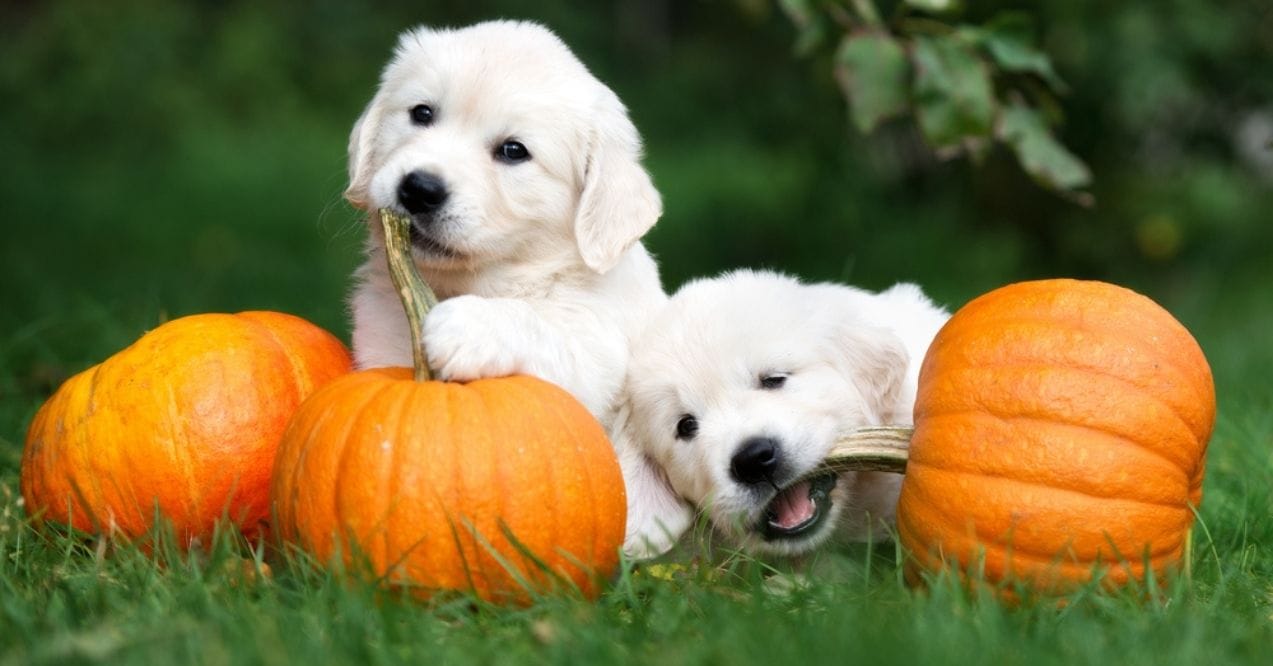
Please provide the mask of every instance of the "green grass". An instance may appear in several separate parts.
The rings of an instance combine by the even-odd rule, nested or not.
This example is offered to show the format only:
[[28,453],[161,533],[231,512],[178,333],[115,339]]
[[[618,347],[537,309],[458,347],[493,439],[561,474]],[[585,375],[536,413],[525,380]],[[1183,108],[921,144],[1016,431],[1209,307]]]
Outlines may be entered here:
[[[181,556],[162,544],[149,555],[139,549],[30,529],[7,481],[0,524],[0,664],[67,663],[696,663],[846,663],[1133,664],[1264,663],[1273,637],[1269,558],[1270,516],[1254,509],[1270,497],[1264,487],[1235,487],[1248,503],[1245,512],[1230,514],[1232,495],[1205,510],[1193,583],[1177,580],[1147,602],[1142,594],[1085,594],[1064,608],[1045,601],[1010,609],[989,598],[972,598],[945,579],[936,579],[925,592],[908,589],[898,579],[893,548],[858,548],[825,556],[815,565],[821,576],[802,587],[777,592],[756,563],[737,559],[711,569],[686,569],[668,580],[629,570],[596,602],[554,596],[528,608],[498,608],[462,599],[423,603],[333,575],[295,558],[271,556],[273,575],[260,575],[261,554],[223,537],[205,552]],[[1216,441],[1221,462],[1236,440],[1251,436],[1267,441],[1273,434],[1267,422],[1254,430],[1224,425]]]

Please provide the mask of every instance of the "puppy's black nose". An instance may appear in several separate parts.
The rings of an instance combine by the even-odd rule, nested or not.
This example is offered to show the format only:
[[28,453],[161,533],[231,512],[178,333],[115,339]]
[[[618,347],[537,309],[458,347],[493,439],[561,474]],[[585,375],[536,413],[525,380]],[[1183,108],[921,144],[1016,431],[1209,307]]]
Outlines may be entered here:
[[753,437],[744,441],[731,459],[730,471],[733,478],[740,483],[753,484],[770,481],[777,470],[780,460],[780,452],[778,443],[775,439],[766,437]]
[[398,201],[407,212],[413,215],[432,213],[444,204],[448,197],[449,193],[445,183],[438,176],[422,171],[411,171],[401,181],[397,190]]

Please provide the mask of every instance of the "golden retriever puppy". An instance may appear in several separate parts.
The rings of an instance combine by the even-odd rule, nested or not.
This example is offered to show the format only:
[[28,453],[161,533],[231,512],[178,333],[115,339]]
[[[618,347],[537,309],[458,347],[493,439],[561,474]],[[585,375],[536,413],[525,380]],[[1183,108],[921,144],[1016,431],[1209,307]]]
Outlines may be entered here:
[[402,34],[374,96],[350,134],[347,200],[371,213],[366,257],[351,298],[354,357],[358,367],[411,364],[407,323],[385,265],[383,238],[375,210],[391,207],[412,216],[415,263],[441,300],[425,321],[425,341],[430,365],[445,379],[462,380],[526,373],[565,387],[605,424],[609,421],[622,381],[631,338],[645,319],[665,301],[654,262],[638,240],[661,216],[661,200],[641,162],[640,138],[619,98],[587,70],[552,32],[533,23],[496,21],[459,29],[418,28]]
[[947,315],[912,284],[900,284],[877,294],[836,284],[803,284],[775,273],[739,271],[687,284],[673,296],[634,345],[628,371],[625,409],[616,435],[628,486],[629,518],[625,552],[636,558],[652,557],[668,549],[690,523],[695,511],[704,511],[713,529],[743,548],[759,554],[798,555],[831,539],[858,540],[887,536],[902,477],[888,473],[852,472],[809,477],[840,437],[863,425],[910,424],[920,362]]

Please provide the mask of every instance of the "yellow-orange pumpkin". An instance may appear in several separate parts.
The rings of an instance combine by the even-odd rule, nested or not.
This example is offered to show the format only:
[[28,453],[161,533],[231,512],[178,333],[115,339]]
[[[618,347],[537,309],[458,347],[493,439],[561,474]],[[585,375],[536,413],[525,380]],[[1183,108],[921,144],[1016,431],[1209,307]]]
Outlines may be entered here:
[[354,566],[369,565],[378,579],[407,587],[425,599],[441,590],[467,591],[492,602],[528,602],[534,592],[548,591],[567,580],[590,598],[599,592],[599,579],[614,572],[625,529],[626,501],[618,460],[602,427],[585,408],[561,388],[533,377],[518,376],[479,380],[464,384],[431,380],[421,345],[421,324],[434,297],[418,275],[410,258],[409,219],[381,210],[391,272],[404,303],[415,353],[415,368],[372,369],[347,375],[317,392],[300,408],[280,447],[273,490],[277,534],[285,541],[297,544],[325,563],[339,555]]
[[210,537],[216,521],[224,515],[237,523],[248,537],[257,537],[269,515],[268,492],[278,442],[301,401],[318,386],[350,370],[350,358],[344,346],[332,335],[303,319],[286,314],[260,311],[235,314],[198,314],[163,323],[111,358],[68,379],[38,411],[28,431],[22,462],[21,487],[28,512],[37,519],[63,522],[83,531],[102,530],[137,538],[151,528],[156,509],[171,521],[181,544]]
[[1110,586],[1144,578],[1146,564],[1158,575],[1177,566],[1186,550],[1195,507],[1200,504],[1205,452],[1216,414],[1211,370],[1197,343],[1179,322],[1148,298],[1105,282],[1046,280],[1010,285],[979,297],[956,313],[936,338],[922,365],[910,457],[898,507],[898,535],[913,558],[910,574],[950,566],[983,566],[987,582],[1021,581],[1045,592],[1066,592],[1098,575]]
[[423,598],[439,590],[466,590],[493,601],[526,601],[530,590],[545,590],[555,583],[542,567],[570,580],[590,597],[598,591],[596,577],[609,575],[616,568],[626,520],[626,500],[617,460],[600,424],[564,390],[533,377],[519,376],[462,383],[413,380],[409,368],[388,368],[353,373],[323,388],[301,407],[280,448],[274,487],[276,525],[280,538],[303,546],[324,562],[339,553],[365,559],[377,576],[412,587]]

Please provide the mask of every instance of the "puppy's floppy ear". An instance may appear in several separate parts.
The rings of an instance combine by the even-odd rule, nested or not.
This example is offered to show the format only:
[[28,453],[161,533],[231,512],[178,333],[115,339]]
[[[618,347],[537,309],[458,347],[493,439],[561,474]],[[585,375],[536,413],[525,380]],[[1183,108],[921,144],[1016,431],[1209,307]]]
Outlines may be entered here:
[[623,553],[629,557],[638,560],[653,558],[669,550],[692,523],[694,513],[690,505],[677,495],[671,486],[663,469],[643,452],[636,442],[629,409],[624,405],[616,419],[612,439],[624,478],[628,509]]
[[661,199],[648,174],[640,163],[641,151],[640,138],[623,105],[609,90],[599,102],[589,138],[581,192],[574,222],[577,246],[587,266],[598,273],[604,273],[613,267],[627,249],[648,231],[662,214]]
[[832,326],[831,337],[832,352],[837,368],[855,387],[863,399],[867,417],[873,424],[886,425],[909,423],[911,419],[910,411],[902,403],[903,388],[910,359],[903,341],[892,331],[884,327],[865,322],[855,317],[848,317],[838,321]]
[[378,93],[371,101],[356,121],[351,132],[348,145],[348,166],[349,184],[344,193],[344,197],[357,208],[366,209],[369,205],[369,189],[373,171],[371,160],[374,138],[378,132],[382,113],[382,96]]

